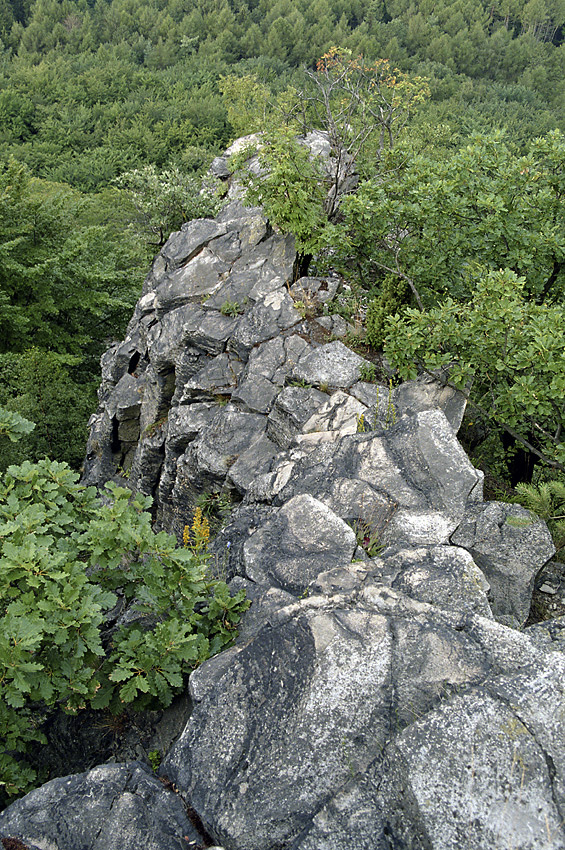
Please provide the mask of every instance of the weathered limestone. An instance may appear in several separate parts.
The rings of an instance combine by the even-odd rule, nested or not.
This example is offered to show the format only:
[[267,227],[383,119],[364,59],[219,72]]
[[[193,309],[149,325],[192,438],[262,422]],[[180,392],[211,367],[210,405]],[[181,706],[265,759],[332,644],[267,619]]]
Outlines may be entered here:
[[520,506],[496,502],[468,506],[463,521],[451,537],[453,543],[463,546],[471,553],[475,561],[485,574],[491,586],[495,616],[509,625],[523,626],[528,615],[535,576],[554,553],[555,549],[545,523]]
[[245,543],[243,550],[244,567],[246,576],[257,584],[281,586],[286,590],[300,594],[321,571],[337,564],[349,562],[356,548],[355,535],[349,526],[324,504],[308,495],[299,495],[290,500]]
[[314,596],[270,612],[267,624],[247,643],[206,664],[190,678],[194,712],[163,768],[188,795],[211,833],[227,847],[266,850],[282,846],[297,848],[383,847],[486,848],[504,846],[504,835],[511,834],[514,848],[546,847],[548,824],[555,848],[565,846],[562,822],[563,735],[557,722],[536,711],[537,698],[547,692],[547,713],[565,709],[561,683],[565,665],[562,655],[540,657],[535,646],[525,636],[471,613],[448,612],[385,587],[369,574],[363,583],[332,595]]

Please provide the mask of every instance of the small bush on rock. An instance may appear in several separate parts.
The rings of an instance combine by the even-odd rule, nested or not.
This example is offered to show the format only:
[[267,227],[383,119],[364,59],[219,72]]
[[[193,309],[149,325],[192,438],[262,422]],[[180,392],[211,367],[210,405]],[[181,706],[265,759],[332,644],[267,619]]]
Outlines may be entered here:
[[399,313],[401,309],[409,300],[409,289],[407,283],[391,275],[387,275],[382,282],[378,296],[368,302],[366,318],[366,335],[368,343],[373,347],[378,349],[382,348],[386,334],[386,326],[389,316]]
[[72,714],[87,706],[121,711],[125,702],[142,709],[154,701],[166,706],[182,687],[185,674],[232,641],[239,618],[248,605],[241,592],[232,597],[225,584],[208,578],[206,551],[177,548],[176,539],[164,532],[156,533],[151,528],[150,499],[109,483],[103,497],[78,483],[78,476],[64,463],[45,460],[9,467],[0,484],[0,782],[6,795],[14,795],[30,788],[37,776],[24,758],[28,745],[45,740],[40,728],[48,713],[58,707]]

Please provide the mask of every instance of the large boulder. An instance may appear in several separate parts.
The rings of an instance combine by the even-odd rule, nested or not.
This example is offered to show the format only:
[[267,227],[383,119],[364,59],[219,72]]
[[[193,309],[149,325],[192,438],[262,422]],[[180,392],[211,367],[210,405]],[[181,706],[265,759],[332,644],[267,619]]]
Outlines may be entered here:
[[364,848],[407,847],[481,850],[502,846],[509,835],[515,848],[536,848],[565,846],[563,783],[565,777],[564,734],[556,719],[565,709],[561,683],[565,666],[562,654],[542,655],[526,636],[468,611],[450,611],[417,601],[360,572],[356,587],[327,596],[313,596],[269,611],[264,624],[249,641],[204,664],[190,679],[194,712],[162,769],[190,799],[211,835],[231,850],[274,850],[278,848]]
[[13,804],[0,815],[0,841],[4,847],[10,847],[6,840],[17,839],[22,843],[13,847],[22,849],[31,845],[39,850],[141,850],[186,850],[192,840],[194,847],[203,839],[189,819],[182,798],[138,762],[102,765],[82,774],[54,779]]

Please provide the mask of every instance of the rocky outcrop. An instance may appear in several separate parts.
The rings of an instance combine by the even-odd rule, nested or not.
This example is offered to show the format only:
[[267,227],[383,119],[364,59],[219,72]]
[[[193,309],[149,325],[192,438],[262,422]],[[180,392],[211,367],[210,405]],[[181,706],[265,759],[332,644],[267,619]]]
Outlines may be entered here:
[[[204,663],[190,678],[191,715],[160,769],[164,784],[137,764],[107,765],[74,777],[54,780],[0,814],[0,835],[43,849],[209,846],[214,840],[227,850],[468,850],[565,848],[564,660],[560,627],[517,631],[526,621],[534,577],[554,552],[546,526],[518,506],[483,501],[482,478],[456,440],[465,400],[437,382],[415,381],[395,388],[361,380],[373,367],[336,337],[347,328],[322,311],[336,292],[337,279],[299,278],[292,239],[271,231],[259,209],[246,209],[233,199],[215,221],[194,221],[173,234],[154,263],[124,340],[104,355],[99,410],[92,420],[84,480],[97,484],[125,474],[130,486],[154,497],[157,523],[179,534],[191,522],[195,498],[203,492],[233,502],[231,516],[212,544],[214,568],[253,599],[235,646]],[[304,317],[304,292],[321,315]]]
[[187,727],[163,767],[204,818],[205,826],[228,848],[309,848],[438,848],[563,847],[563,735],[558,718],[565,707],[561,684],[565,669],[562,655],[540,657],[534,644],[525,636],[469,611],[465,599],[457,611],[417,601],[383,581],[382,566],[370,564],[328,573],[317,580],[317,593],[273,610],[250,640],[202,666],[191,678],[191,694],[195,708]]

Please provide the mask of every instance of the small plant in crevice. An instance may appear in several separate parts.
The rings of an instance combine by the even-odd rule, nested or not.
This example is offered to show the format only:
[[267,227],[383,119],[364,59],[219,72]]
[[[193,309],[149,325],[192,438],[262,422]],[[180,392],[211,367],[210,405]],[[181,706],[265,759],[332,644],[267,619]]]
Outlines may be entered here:
[[302,298],[294,300],[294,307],[303,319],[312,319],[317,315],[319,311],[317,306],[313,299],[305,292]]
[[372,430],[369,422],[367,421],[364,413],[360,413],[362,414],[357,415],[357,420],[356,433],[364,433],[368,431]]
[[364,329],[369,293],[357,286],[353,286],[345,285],[342,291],[329,302],[324,305],[324,312],[330,315],[339,315],[354,326],[356,333],[360,334],[361,330]]
[[372,527],[371,523],[362,518],[358,518],[348,523],[354,532],[356,537],[357,545],[365,551],[370,558],[376,557],[383,547],[379,540],[379,532]]
[[304,379],[288,379],[287,382],[287,386],[291,387],[311,389],[313,385]]
[[359,379],[364,382],[373,383],[377,380],[376,369],[375,364],[362,363],[359,368]]
[[96,719],[93,724],[94,728],[100,731],[104,736],[111,735],[116,738],[123,734],[126,730],[131,722],[131,714],[127,711],[123,711],[119,713],[113,713],[108,710],[99,713],[101,716]]
[[384,415],[379,411],[380,399],[380,386],[376,387],[376,400],[372,423],[370,417],[364,413],[357,415],[357,424],[356,433],[365,433],[375,430],[379,427],[386,429],[396,424],[397,412],[392,395],[392,382],[390,382]]
[[234,507],[234,502],[231,494],[226,491],[221,492],[205,491],[195,498],[195,508],[200,510],[203,517],[208,521],[211,533],[215,535],[224,523]]
[[387,404],[387,409],[385,423],[385,427],[389,427],[396,424],[397,413],[396,408],[392,399],[392,382],[391,380],[389,387],[388,399]]
[[163,416],[162,416],[156,421],[145,428],[142,434],[142,438],[147,437],[149,438],[153,436],[167,423],[168,419],[168,412]]
[[210,527],[208,519],[203,513],[201,507],[197,506],[194,511],[194,518],[191,526],[185,525],[183,532],[183,542],[184,548],[188,549],[195,554],[202,554],[206,555],[210,536]]
[[375,354],[367,342],[363,326],[353,331],[349,330],[342,336],[335,336],[331,339],[337,339],[353,351],[362,357],[369,358]]
[[147,755],[148,759],[153,771],[156,772],[161,764],[162,759],[162,755],[159,750],[155,749],[150,751]]
[[234,301],[227,300],[220,306],[220,313],[225,316],[230,317],[236,317],[244,312],[243,307],[239,303]]
[[542,482],[536,485],[522,482],[516,485],[516,491],[517,495],[514,501],[518,502],[544,520],[547,524],[557,551],[556,556],[560,555],[565,546],[565,479],[555,479]]

